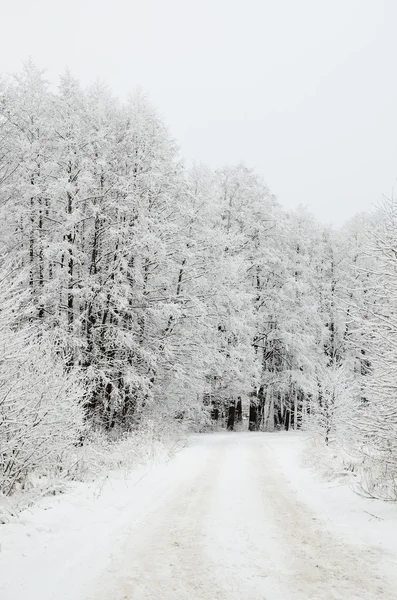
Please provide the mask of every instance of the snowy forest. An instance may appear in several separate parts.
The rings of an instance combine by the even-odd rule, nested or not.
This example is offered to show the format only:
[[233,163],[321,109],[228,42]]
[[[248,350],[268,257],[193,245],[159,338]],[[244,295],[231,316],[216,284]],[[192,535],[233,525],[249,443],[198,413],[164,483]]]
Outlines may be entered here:
[[354,470],[363,493],[388,500],[397,500],[397,202],[387,198],[370,214],[361,214],[340,229],[318,223],[304,208],[286,212],[261,177],[244,163],[212,169],[200,163],[187,168],[161,116],[142,92],[137,92],[124,103],[116,99],[106,85],[97,83],[86,89],[67,71],[56,90],[46,80],[46,74],[29,61],[17,76],[0,82],[0,356],[0,491],[5,497],[28,484],[32,474],[65,473],[76,476],[71,466],[81,448],[93,444],[108,446],[146,427],[208,431],[218,429],[261,431],[301,429],[340,456],[345,469]]

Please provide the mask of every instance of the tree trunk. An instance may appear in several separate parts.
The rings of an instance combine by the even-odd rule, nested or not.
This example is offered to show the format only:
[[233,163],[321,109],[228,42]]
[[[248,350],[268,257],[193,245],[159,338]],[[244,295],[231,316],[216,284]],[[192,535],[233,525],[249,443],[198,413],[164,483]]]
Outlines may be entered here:
[[232,431],[234,430],[235,424],[236,408],[236,404],[235,400],[232,400],[229,405],[228,411],[227,430]]
[[274,414],[274,391],[272,390],[270,399],[269,404],[268,411],[267,428],[266,426],[267,431],[274,431],[274,421],[275,423]]
[[[73,333],[74,319],[74,291],[73,287],[74,283],[74,261],[73,250],[74,236],[71,228],[66,237],[68,244],[68,249],[67,270],[68,276],[67,299],[67,320],[69,333]],[[71,217],[73,210],[73,198],[71,193],[67,191],[67,214]],[[71,165],[69,165],[69,181],[71,181]],[[74,361],[72,357],[70,360],[70,367]],[[71,227],[70,222],[68,227]]]
[[288,431],[289,431],[290,425],[290,416],[291,414],[290,409],[288,409],[286,410],[285,423],[285,430]]
[[250,403],[249,414],[249,431],[257,431],[258,429],[258,422],[257,424],[258,414],[257,405],[251,399]]
[[298,394],[296,388],[294,391],[294,430],[297,430],[298,426]]
[[306,395],[303,395],[302,404],[302,414],[301,427],[302,429],[305,425],[307,416],[307,402]]
[[237,405],[236,410],[236,422],[239,424],[241,424],[242,420],[242,402],[241,397],[238,397]]

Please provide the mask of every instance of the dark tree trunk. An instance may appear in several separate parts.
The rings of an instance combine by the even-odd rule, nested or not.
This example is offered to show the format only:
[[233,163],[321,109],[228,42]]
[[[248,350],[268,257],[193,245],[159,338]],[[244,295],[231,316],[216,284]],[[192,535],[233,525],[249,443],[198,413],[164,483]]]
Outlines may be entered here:
[[105,387],[105,397],[107,401],[106,408],[106,419],[105,426],[107,430],[113,429],[115,425],[115,417],[111,400],[111,395],[113,388],[112,382],[108,382]]
[[275,412],[275,426],[277,429],[281,429],[284,425],[285,412],[284,414],[283,409],[283,408],[280,400],[280,402]]
[[39,296],[39,300],[38,315],[39,319],[43,319],[44,315],[43,295],[44,281],[44,263],[43,240],[43,220],[42,201],[43,200],[39,199],[39,207],[40,205],[39,214],[38,226],[39,248],[38,255],[39,267],[38,274]]
[[242,421],[242,402],[240,397],[239,397],[237,402],[236,413],[236,421],[237,423],[241,423]]
[[236,405],[235,401],[232,401],[229,405],[228,411],[227,430],[232,431],[234,430],[235,424],[236,409]]
[[251,400],[250,404],[249,417],[249,431],[257,431],[258,429],[258,412],[256,404]]
[[285,419],[285,430],[288,431],[290,427],[291,412],[290,409],[288,409],[286,410]]

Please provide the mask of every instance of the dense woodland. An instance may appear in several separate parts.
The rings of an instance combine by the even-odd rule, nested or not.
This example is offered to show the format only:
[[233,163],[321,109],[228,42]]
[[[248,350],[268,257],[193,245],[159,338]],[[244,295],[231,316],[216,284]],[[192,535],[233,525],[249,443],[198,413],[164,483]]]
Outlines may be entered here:
[[7,496],[35,469],[61,468],[68,449],[88,442],[93,431],[117,438],[140,427],[148,419],[200,428],[219,426],[231,429],[242,427],[242,406],[249,406],[249,430],[307,429],[326,445],[342,448],[352,469],[360,469],[362,485],[367,494],[396,499],[397,455],[397,204],[388,198],[372,215],[361,215],[339,230],[318,223],[303,209],[285,212],[259,175],[242,163],[213,170],[203,165],[186,168],[161,117],[141,92],[122,104],[106,86],[98,83],[84,90],[68,71],[63,75],[56,91],[46,82],[45,74],[29,62],[17,76],[0,83],[0,342],[0,490]]

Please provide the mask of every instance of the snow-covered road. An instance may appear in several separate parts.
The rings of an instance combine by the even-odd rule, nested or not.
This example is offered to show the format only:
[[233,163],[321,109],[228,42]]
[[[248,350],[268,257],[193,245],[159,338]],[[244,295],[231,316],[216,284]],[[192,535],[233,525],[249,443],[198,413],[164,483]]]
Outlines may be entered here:
[[84,486],[71,494],[47,500],[22,516],[20,522],[0,527],[3,544],[0,553],[0,600],[178,600],[397,600],[397,517],[395,507],[358,497],[348,487],[318,481],[312,471],[301,466],[298,455],[304,444],[301,434],[222,433],[192,436],[184,449],[167,464],[159,465],[145,473],[136,473],[125,480],[110,479],[95,496],[89,497]]
[[[383,551],[378,548],[351,545],[333,535],[296,496],[275,459],[271,436],[256,434],[196,436],[184,453],[183,478],[173,481],[174,489],[170,491],[162,504],[138,525],[126,530],[115,549],[109,566],[102,575],[95,590],[89,600],[299,600],[343,600],[375,600],[379,598],[397,599],[397,578],[388,582],[382,568]],[[192,457],[192,470],[188,473],[189,453]]]

